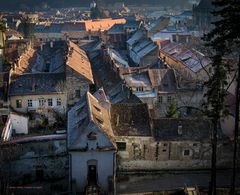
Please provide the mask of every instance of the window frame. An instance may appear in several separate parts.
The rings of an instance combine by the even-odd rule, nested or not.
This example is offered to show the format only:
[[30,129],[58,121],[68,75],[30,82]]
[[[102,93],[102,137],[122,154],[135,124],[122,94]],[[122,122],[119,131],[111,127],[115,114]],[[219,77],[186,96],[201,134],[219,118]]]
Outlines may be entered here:
[[34,100],[30,99],[28,101],[28,107],[31,108],[33,107],[33,101]]
[[162,104],[163,102],[163,97],[164,96],[160,95],[158,97],[158,103]]
[[167,102],[170,103],[172,102],[172,97],[173,96],[169,95],[167,97]]
[[81,96],[81,91],[82,90],[79,89],[75,90],[75,96],[76,98],[80,98]]
[[45,105],[45,99],[44,98],[40,98],[39,100],[38,98],[38,102],[40,107]]
[[16,108],[22,108],[22,100],[21,99],[17,99],[16,102]]
[[61,98],[57,98],[56,101],[57,106],[61,106],[62,105],[62,101]]
[[53,105],[53,99],[52,98],[48,98],[47,100],[49,108],[50,107],[54,106]]

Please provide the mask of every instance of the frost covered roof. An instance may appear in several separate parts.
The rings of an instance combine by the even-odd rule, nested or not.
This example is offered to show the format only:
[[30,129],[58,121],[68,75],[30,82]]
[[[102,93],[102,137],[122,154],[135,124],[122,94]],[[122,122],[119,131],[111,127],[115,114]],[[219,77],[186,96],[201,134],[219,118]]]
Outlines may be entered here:
[[147,32],[144,30],[139,30],[135,32],[130,38],[130,39],[127,40],[127,44],[129,44],[131,46],[138,42],[145,34]]
[[65,78],[63,73],[37,73],[35,74],[25,74],[16,76],[11,79],[9,94],[11,96],[17,95],[42,94],[59,93],[63,93],[64,91],[63,85],[64,81]]
[[211,64],[211,60],[203,54],[195,50],[186,48],[184,45],[175,43],[170,43],[168,44],[160,50],[160,51],[164,53],[175,60],[179,61],[192,71],[195,73],[196,73],[202,69],[210,64]]
[[112,49],[109,48],[108,50],[108,54],[111,58],[115,62],[118,64],[119,64],[125,67],[129,67],[129,66],[128,62],[124,59],[123,58],[120,53],[119,54],[116,50]]
[[155,27],[165,19],[165,17],[159,17],[157,20],[148,26],[146,28],[147,31],[150,31],[151,30]]
[[110,122],[110,118],[108,110],[104,107],[101,104],[95,97],[88,92],[83,96],[83,97],[68,113],[68,145],[69,149],[78,150],[84,149],[85,148],[81,148],[81,135],[87,128],[93,129],[97,128],[98,129],[105,135],[106,135],[111,142],[114,147],[116,147],[115,144],[115,139],[111,126]]

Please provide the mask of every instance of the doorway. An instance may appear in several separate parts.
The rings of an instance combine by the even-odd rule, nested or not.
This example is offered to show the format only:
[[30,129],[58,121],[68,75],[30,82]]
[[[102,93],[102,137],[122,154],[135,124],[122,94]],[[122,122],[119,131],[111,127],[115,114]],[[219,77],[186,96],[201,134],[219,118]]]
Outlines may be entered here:
[[92,161],[88,161],[88,186],[93,186],[97,185],[97,161],[95,160],[90,160]]

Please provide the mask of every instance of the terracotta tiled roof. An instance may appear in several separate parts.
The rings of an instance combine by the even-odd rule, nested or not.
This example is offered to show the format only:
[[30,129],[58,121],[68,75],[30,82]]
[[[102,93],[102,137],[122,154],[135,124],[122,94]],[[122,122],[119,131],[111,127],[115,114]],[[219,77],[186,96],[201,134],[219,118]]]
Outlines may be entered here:
[[87,95],[88,100],[88,104],[90,109],[91,120],[101,129],[102,129],[104,134],[112,141],[113,145],[115,145],[115,137],[111,126],[110,119],[110,115],[108,111],[108,110],[101,106],[100,102],[92,95],[88,92]]
[[108,30],[115,24],[125,24],[126,22],[127,21],[123,18],[117,19],[107,18],[107,19],[91,20],[89,20],[85,21],[86,31],[96,31],[100,30],[103,31]]
[[126,67],[128,68],[123,67],[119,67],[119,73],[121,76],[126,74],[139,73],[147,71],[149,68],[148,66],[143,66],[145,67]]
[[91,66],[89,59],[85,51],[81,49],[75,44],[73,42],[69,41],[69,51],[67,59],[67,61],[66,65],[68,66],[80,74],[92,83],[94,83],[94,81]]
[[29,49],[22,55],[18,61],[18,67],[16,67],[15,73],[17,74],[21,74],[26,72],[30,72],[32,67],[34,64],[36,60],[37,54],[36,50],[35,50],[31,48]]
[[12,36],[19,37],[17,38],[23,39],[23,35],[22,35],[18,32],[12,29],[10,29],[5,32],[6,33],[6,37],[9,38]]

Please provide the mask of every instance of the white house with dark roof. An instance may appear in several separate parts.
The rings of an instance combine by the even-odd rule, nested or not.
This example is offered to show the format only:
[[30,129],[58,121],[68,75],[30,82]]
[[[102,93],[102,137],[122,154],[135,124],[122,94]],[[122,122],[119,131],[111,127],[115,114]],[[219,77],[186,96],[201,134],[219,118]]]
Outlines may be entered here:
[[50,110],[54,110],[61,113],[66,113],[67,109],[67,100],[66,96],[67,92],[64,83],[64,73],[36,73],[34,74],[25,74],[16,76],[16,75],[12,76],[10,82],[9,92],[8,96],[9,96],[10,105],[15,111],[23,113],[32,112],[36,112],[41,111],[39,112]]
[[[88,93],[68,112],[68,148],[70,156],[70,174],[71,186],[76,186],[76,192],[98,192],[106,194],[114,194],[116,159],[116,147],[115,138],[111,126],[109,117],[109,112],[94,96]],[[98,98],[103,97],[104,99],[104,94],[96,94]]]

